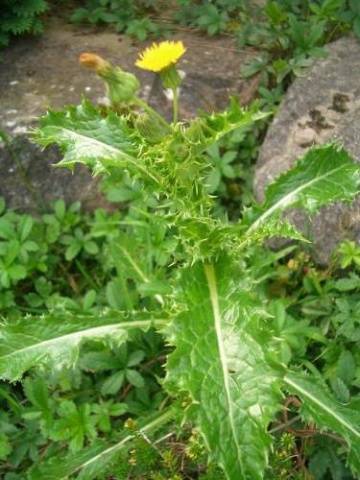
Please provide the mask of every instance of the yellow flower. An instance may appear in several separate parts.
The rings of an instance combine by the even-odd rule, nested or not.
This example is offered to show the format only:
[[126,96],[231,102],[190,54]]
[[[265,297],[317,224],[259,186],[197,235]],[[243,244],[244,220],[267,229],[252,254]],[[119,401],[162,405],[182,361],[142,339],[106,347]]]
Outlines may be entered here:
[[177,62],[186,51],[186,49],[181,41],[164,41],[157,44],[153,43],[153,45],[140,54],[139,58],[136,62],[136,66],[143,69],[155,72],[159,72],[177,63]]

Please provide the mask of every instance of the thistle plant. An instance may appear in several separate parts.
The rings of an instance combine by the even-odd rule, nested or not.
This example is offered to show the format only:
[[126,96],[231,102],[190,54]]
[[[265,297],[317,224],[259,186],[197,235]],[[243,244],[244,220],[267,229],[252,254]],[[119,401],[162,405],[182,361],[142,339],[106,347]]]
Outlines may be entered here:
[[[100,108],[86,101],[57,112],[50,111],[41,120],[34,139],[43,147],[56,143],[65,155],[58,165],[71,168],[78,163],[85,165],[96,175],[101,175],[116,186],[131,181],[141,197],[133,217],[126,217],[119,223],[114,245],[118,260],[126,268],[133,269],[152,300],[141,303],[138,309],[129,308],[122,311],[107,309],[99,315],[50,314],[3,325],[0,337],[0,377],[12,381],[20,380],[27,370],[35,368],[65,369],[74,365],[84,342],[95,339],[107,345],[122,345],[135,331],[153,328],[162,334],[170,348],[163,387],[168,396],[156,416],[139,420],[138,431],[145,436],[169,422],[187,420],[193,424],[202,437],[212,461],[217,463],[229,480],[264,479],[272,442],[272,424],[282,410],[285,397],[290,394],[298,399],[299,414],[304,420],[338,436],[347,452],[349,465],[356,474],[360,475],[360,412],[353,406],[340,404],[329,392],[324,380],[309,361],[306,366],[294,363],[284,347],[289,333],[264,292],[258,268],[252,264],[251,256],[269,237],[278,236],[304,241],[304,237],[282,215],[287,208],[300,208],[312,215],[323,206],[334,201],[350,202],[359,191],[360,169],[342,148],[334,144],[313,148],[288,172],[279,177],[266,190],[264,202],[245,210],[240,220],[234,223],[214,215],[215,198],[210,193],[206,180],[214,167],[205,154],[206,149],[227,134],[237,129],[244,129],[266,117],[256,103],[244,110],[234,98],[225,112],[201,115],[187,122],[178,121],[177,95],[174,93],[174,118],[171,124],[138,97],[139,84],[134,76],[92,54],[81,55],[81,63],[93,69],[105,81],[110,103],[108,108]],[[29,472],[29,479],[61,480],[73,475],[88,480],[102,476],[116,456],[136,438],[137,434],[125,430],[118,442],[110,445],[99,442],[74,455],[49,458]],[[165,88],[178,89],[176,62],[186,50],[180,43],[166,42],[143,52],[136,65],[160,74]],[[167,255],[145,261],[160,227],[162,231],[161,242],[167,245]],[[303,326],[299,323],[290,334],[302,335]]]

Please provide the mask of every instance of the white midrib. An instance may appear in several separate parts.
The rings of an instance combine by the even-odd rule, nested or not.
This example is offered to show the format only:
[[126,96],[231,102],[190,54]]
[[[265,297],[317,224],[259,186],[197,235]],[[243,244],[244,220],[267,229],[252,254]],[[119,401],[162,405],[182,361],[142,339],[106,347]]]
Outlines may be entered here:
[[30,346],[24,347],[7,354],[0,356],[1,360],[24,353],[30,352],[39,348],[47,348],[57,343],[64,341],[73,341],[79,340],[82,338],[94,336],[112,332],[118,330],[124,330],[132,328],[147,328],[153,325],[163,325],[165,321],[163,320],[145,320],[143,321],[133,321],[90,328],[72,333],[66,334],[49,340],[41,341]]
[[357,437],[360,439],[360,432],[358,431],[341,416],[337,414],[330,408],[319,400],[306,390],[301,387],[295,382],[286,376],[284,378],[284,382],[291,386],[300,393],[302,394],[328,413]]
[[346,165],[342,165],[337,168],[327,172],[320,177],[317,177],[302,185],[288,194],[281,198],[281,200],[276,203],[271,207],[252,224],[248,229],[245,235],[250,233],[256,229],[260,225],[270,216],[277,210],[285,207],[302,191],[308,188],[314,184],[320,181],[342,169],[346,167]]
[[209,264],[204,265],[205,274],[207,279],[213,313],[215,329],[220,361],[222,370],[225,394],[228,407],[228,418],[235,445],[236,445],[237,455],[242,470],[243,470],[243,466],[241,450],[241,446],[238,442],[238,437],[234,419],[235,417],[233,409],[233,404],[231,394],[227,361],[221,325],[221,317],[215,272],[213,265]]
[[106,143],[96,139],[96,138],[85,135],[80,133],[76,131],[73,131],[67,128],[63,127],[58,127],[62,130],[71,138],[75,138],[78,137],[83,140],[92,143],[96,145],[102,146],[102,148],[105,148],[117,155],[119,155],[119,153],[126,158],[130,160],[135,160],[131,156],[115,147]]
[[121,155],[130,163],[132,163],[136,168],[144,173],[153,180],[158,183],[160,183],[158,178],[149,172],[138,162],[137,162],[135,158],[123,151],[106,143],[91,137],[73,131],[63,127],[59,127],[72,138],[77,137],[81,138],[85,141],[90,142],[96,145],[99,145],[107,149],[112,152],[117,156]]

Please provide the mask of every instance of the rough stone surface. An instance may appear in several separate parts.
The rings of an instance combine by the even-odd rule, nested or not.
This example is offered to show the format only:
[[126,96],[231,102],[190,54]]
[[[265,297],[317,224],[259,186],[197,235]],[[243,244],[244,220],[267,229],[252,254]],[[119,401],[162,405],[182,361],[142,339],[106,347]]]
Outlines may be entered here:
[[[360,159],[360,42],[348,36],[328,45],[328,57],[317,61],[304,77],[296,79],[286,95],[264,141],[257,164],[254,183],[257,198],[262,199],[265,187],[280,174],[290,168],[299,157],[303,155],[311,145],[321,144],[334,139],[342,143],[358,162]],[[315,258],[322,264],[328,263],[332,252],[338,243],[345,238],[350,238],[360,242],[360,199],[356,199],[351,206],[339,204],[324,208],[311,222],[311,226],[305,224],[304,216],[295,213],[292,217],[299,227],[308,231],[313,239],[315,248]]]
[[107,205],[104,199],[97,189],[98,180],[92,178],[84,168],[76,167],[74,173],[62,168],[54,168],[53,165],[59,160],[60,154],[56,147],[52,147],[43,152],[35,145],[30,143],[26,135],[18,135],[12,140],[11,144],[0,150],[0,167],[1,171],[0,182],[0,195],[6,199],[8,205],[15,210],[39,213],[47,210],[50,203],[57,199],[62,198],[70,202],[78,200],[89,209]]
[[[104,98],[103,84],[96,76],[77,65],[80,52],[92,51],[121,66],[126,70],[136,72],[142,82],[142,95],[168,116],[171,111],[171,104],[154,78],[153,74],[139,70],[134,65],[138,53],[147,44],[132,41],[128,38],[105,30],[80,28],[53,19],[43,36],[36,38],[22,38],[3,51],[0,66],[0,128],[13,136],[22,136],[14,145],[19,160],[16,165],[10,159],[8,148],[0,143],[0,195],[5,196],[11,206],[29,211],[37,211],[33,195],[29,190],[29,185],[33,185],[38,197],[48,201],[61,197],[68,201],[81,199],[87,207],[92,207],[98,200],[97,184],[85,169],[79,168],[75,174],[59,169],[49,166],[60,158],[54,150],[40,154],[38,149],[25,140],[28,129],[36,124],[36,118],[50,108],[61,108],[67,104],[79,102],[83,94],[96,102]],[[254,54],[251,49],[239,52],[233,40],[229,38],[214,39],[187,32],[182,35],[175,35],[174,39],[182,39],[188,48],[180,67],[186,74],[181,94],[182,117],[191,117],[198,109],[211,110],[225,108],[230,94],[238,94],[245,104],[251,100],[256,89],[256,81],[243,81],[239,74],[241,65]],[[19,162],[24,165],[19,172]],[[24,171],[27,175],[24,185]]]

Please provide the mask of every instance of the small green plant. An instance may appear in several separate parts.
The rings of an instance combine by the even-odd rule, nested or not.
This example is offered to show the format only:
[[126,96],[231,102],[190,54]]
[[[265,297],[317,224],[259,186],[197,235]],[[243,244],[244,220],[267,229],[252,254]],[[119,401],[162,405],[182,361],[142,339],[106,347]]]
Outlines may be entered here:
[[[178,88],[181,81],[175,64],[185,50],[180,43],[167,42],[145,51],[136,64],[160,75],[164,86],[174,90],[174,120],[170,125],[155,111],[137,97],[138,84],[136,78],[91,53],[81,60],[106,81],[111,106],[105,111],[87,101],[59,112],[49,112],[41,121],[36,138],[41,145],[58,144],[64,153],[62,165],[86,164],[93,172],[106,176],[109,191],[132,192],[136,201],[118,221],[100,221],[90,236],[75,234],[76,251],[67,260],[75,261],[77,255],[98,255],[101,247],[85,249],[86,242],[106,236],[107,247],[103,258],[118,277],[106,288],[110,307],[94,301],[94,294],[86,295],[79,308],[54,308],[41,315],[26,316],[3,324],[0,340],[0,374],[3,379],[13,381],[36,372],[51,372],[66,391],[70,378],[73,386],[79,385],[78,357],[83,371],[100,377],[99,389],[109,403],[95,407],[84,405],[69,398],[58,406],[56,422],[45,415],[41,433],[54,441],[65,441],[70,446],[64,453],[55,447],[46,450],[40,461],[34,460],[28,472],[29,479],[59,479],[75,475],[88,480],[116,472],[117,460],[125,455],[134,468],[141,459],[132,446],[140,437],[155,446],[156,431],[161,438],[166,425],[184,420],[194,425],[214,461],[228,479],[262,479],[268,470],[268,455],[275,433],[291,427],[296,437],[302,429],[314,438],[328,435],[329,441],[338,441],[354,476],[360,473],[360,423],[354,379],[347,371],[355,356],[350,351],[337,357],[336,373],[318,367],[319,359],[326,356],[327,331],[311,325],[306,313],[300,311],[298,319],[290,313],[291,303],[269,297],[266,292],[276,275],[269,266],[287,252],[270,255],[260,246],[267,238],[277,236],[305,240],[281,215],[289,207],[302,208],[311,213],[332,201],[351,201],[359,191],[360,170],[345,151],[335,145],[326,145],[309,151],[292,170],[281,176],[267,189],[264,203],[251,205],[234,223],[216,214],[215,201],[208,182],[217,165],[207,153],[213,144],[236,130],[244,132],[254,123],[266,117],[257,104],[245,111],[234,98],[226,111],[198,117],[188,122],[178,121]],[[165,376],[160,389],[156,379],[145,381],[145,339],[152,336],[165,337]],[[177,457],[170,451],[162,451],[161,458],[170,479],[178,477],[176,467]],[[304,289],[322,294],[322,285],[318,273],[308,268]],[[99,442],[94,440],[118,414],[119,435]],[[297,448],[297,444],[283,437],[278,449],[288,455]],[[286,283],[301,263],[294,259],[285,269]],[[345,323],[349,316],[340,312],[332,321]],[[123,412],[138,415],[135,426],[130,418],[124,422]],[[142,390],[146,384],[155,397],[149,409],[149,393]],[[303,449],[299,454],[300,470],[306,468]],[[93,383],[89,382],[89,396],[95,395]],[[106,382],[101,377],[103,371],[111,371]],[[273,471],[279,473],[278,460],[274,459]],[[309,351],[318,353],[309,360],[305,354]],[[10,449],[4,440],[4,453]],[[118,478],[124,478],[124,465]],[[143,338],[141,348],[134,345]]]
[[210,35],[214,35],[239,28],[241,14],[244,10],[246,4],[244,0],[216,0],[211,2],[204,0],[200,1],[186,0],[176,0],[179,6],[179,10],[175,16],[176,20],[183,24],[186,24],[206,31]]
[[338,252],[341,258],[340,263],[342,268],[346,268],[350,266],[355,265],[356,267],[360,266],[360,247],[353,241],[348,241],[343,242],[338,249]]
[[42,32],[43,28],[39,15],[46,11],[48,7],[48,2],[45,0],[4,0],[2,3],[0,17],[0,47],[7,46],[11,37],[26,33],[37,34]]
[[[144,40],[150,35],[157,36],[165,31],[164,26],[160,23],[153,22],[148,16],[155,16],[168,4],[159,0],[138,0],[134,1],[126,0],[87,0],[85,6],[75,10],[71,18],[74,23],[112,24],[118,32],[123,32],[140,40]],[[192,0],[178,0],[174,3],[177,7],[174,15],[171,8],[168,13],[174,17],[175,22],[204,30],[211,36],[220,34],[226,31],[236,31],[239,27],[245,5],[244,0],[218,0],[210,2],[206,0],[200,2]]]
[[336,0],[304,1],[268,0],[264,9],[264,14],[256,15],[248,13],[246,25],[237,32],[240,45],[246,44],[260,47],[262,51],[259,57],[252,61],[243,69],[243,73],[246,77],[261,73],[262,86],[266,88],[287,87],[294,76],[301,74],[305,68],[311,64],[314,58],[326,55],[324,45],[352,29],[357,33],[358,25],[359,6],[357,1]]
[[151,12],[154,13],[158,7],[157,1],[145,0],[101,0],[87,0],[84,7],[76,9],[70,19],[75,23],[108,24],[113,25],[118,32],[123,32],[140,40],[145,40],[150,35],[158,36],[162,30],[158,24],[157,24],[145,16]]

